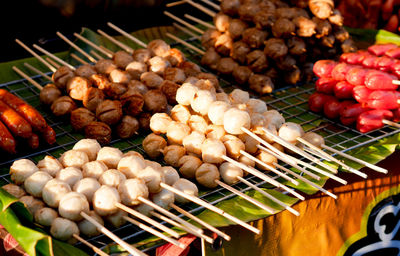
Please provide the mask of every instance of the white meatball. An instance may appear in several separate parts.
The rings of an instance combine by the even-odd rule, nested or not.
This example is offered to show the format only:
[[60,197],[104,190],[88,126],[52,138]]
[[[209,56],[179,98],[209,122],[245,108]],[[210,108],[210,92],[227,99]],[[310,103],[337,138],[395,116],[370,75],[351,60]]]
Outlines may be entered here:
[[147,168],[149,166],[157,170],[160,170],[162,166],[158,162],[145,159],[144,161]]
[[189,135],[191,131],[190,127],[186,124],[180,123],[173,121],[168,126],[166,134],[168,141],[169,144],[174,144],[181,145],[183,141],[184,138]]
[[128,179],[122,182],[118,187],[118,191],[121,197],[121,199],[122,203],[128,206],[132,206],[140,204],[139,197],[147,198],[149,194],[149,192],[148,188],[143,180],[134,178],[136,179]]
[[171,117],[168,114],[164,113],[156,113],[152,115],[150,119],[150,129],[156,134],[163,134],[167,132],[167,129],[170,124],[172,121]]
[[[239,162],[251,167],[255,167],[255,161],[243,155],[241,155],[238,160]],[[245,171],[244,173],[246,173]]]
[[229,104],[231,104],[231,99],[230,101],[229,95],[224,92],[219,92],[221,93],[217,93],[216,96],[217,101],[221,101],[225,102]]
[[75,183],[75,184],[73,187],[73,191],[83,194],[87,199],[90,202],[92,202],[93,196],[96,191],[101,187],[100,183],[94,178],[86,177],[88,178],[84,178]]
[[59,203],[58,211],[60,215],[61,216],[68,219],[75,221],[78,221],[82,219],[81,212],[83,212],[87,213],[89,210],[89,204],[86,198],[83,194],[76,192],[70,192],[66,194],[61,199]]
[[106,185],[114,187],[118,187],[118,185],[122,183],[125,179],[126,181],[126,176],[121,172],[115,169],[110,169],[106,171],[100,176],[99,181],[101,185]]
[[139,172],[145,168],[146,166],[145,161],[141,158],[137,156],[126,156],[128,157],[123,157],[118,164],[117,169],[121,172],[127,177],[125,178],[136,178]]
[[134,211],[135,210],[144,215],[150,217],[152,216],[150,212],[154,210],[154,208],[146,204],[141,204],[139,205],[134,207]]
[[189,120],[188,124],[192,131],[196,131],[200,132],[204,134],[207,130],[208,124],[207,122],[202,116],[198,115],[192,115]]
[[[274,167],[274,163],[277,163],[278,161],[278,159],[274,156],[264,151],[260,151],[257,155],[256,157],[264,163],[272,167]],[[266,167],[256,162],[257,169],[258,168],[262,170],[269,171],[269,168]]]
[[81,168],[85,163],[89,162],[89,160],[88,156],[85,152],[76,150],[68,150],[61,155],[60,159],[60,163],[65,167],[72,167]]
[[221,140],[223,136],[225,136],[226,133],[224,127],[221,125],[216,125],[212,124],[207,127],[206,136],[206,138],[210,139],[214,139]]
[[195,97],[191,103],[191,108],[192,106],[193,111],[202,115],[207,115],[208,111],[209,108],[212,102],[216,101],[216,95],[211,92],[207,90],[198,90]]
[[164,183],[164,176],[162,171],[160,171],[160,168],[154,168],[151,166],[147,166],[147,167],[139,172],[137,178],[138,178],[144,181],[150,193],[157,193],[162,190],[161,189],[160,183]]
[[79,229],[76,223],[70,220],[63,218],[59,217],[55,219],[51,225],[50,232],[53,237],[60,240],[65,241],[66,241],[72,238],[74,234],[79,235]]
[[224,117],[224,127],[225,131],[232,134],[237,135],[244,133],[241,128],[243,127],[248,129],[250,128],[251,120],[249,114],[245,111],[240,110],[236,108],[232,108],[225,112]]
[[230,108],[230,104],[223,101],[214,101],[214,102],[210,104],[208,111],[208,117],[213,124],[218,125],[223,125],[224,119],[224,113]]
[[37,171],[30,176],[24,181],[24,185],[26,192],[35,197],[41,197],[43,188],[47,182],[53,178],[51,175],[46,172],[42,171]]
[[230,99],[233,104],[245,104],[249,101],[250,97],[249,93],[240,89],[234,89],[229,95]]
[[77,150],[82,151],[86,153],[89,159],[89,161],[93,161],[96,160],[97,154],[100,149],[101,149],[101,145],[94,139],[81,139],[74,145],[73,150]]
[[285,123],[279,128],[278,135],[283,139],[291,143],[296,143],[298,137],[302,137],[304,135],[304,131],[302,127],[298,124],[290,122],[286,122],[288,123]]
[[93,208],[97,214],[101,216],[105,216],[115,214],[118,210],[118,206],[117,208],[116,203],[120,203],[121,199],[117,189],[113,187],[105,185],[102,185],[95,193],[93,197]]
[[226,149],[226,153],[228,156],[233,158],[236,159],[241,155],[240,151],[243,150],[244,152],[245,148],[245,144],[237,137],[233,135],[226,135],[222,138],[222,142],[223,142]]
[[166,68],[171,67],[171,64],[167,60],[162,57],[158,56],[154,56],[156,57],[152,57],[148,62],[149,66],[149,70],[162,76],[163,75]]
[[46,227],[51,226],[52,222],[58,217],[58,212],[53,209],[48,207],[44,207],[35,212],[34,217],[35,222]]
[[262,114],[268,110],[265,102],[259,99],[255,99],[251,98],[253,99],[249,99],[246,103],[248,110],[253,113],[257,113]]
[[183,177],[188,178],[195,178],[195,175],[196,171],[200,166],[203,163],[198,157],[190,155],[184,155],[179,161],[179,171]]
[[225,183],[229,184],[233,184],[239,181],[240,180],[236,177],[243,177],[243,173],[242,169],[233,164],[228,162],[224,162],[224,163],[220,165],[219,170],[221,176]]
[[189,78],[188,76],[184,82],[184,84],[187,83],[193,85],[195,85],[198,80],[199,82],[199,78],[193,76],[189,76]]
[[39,170],[37,166],[31,161],[27,159],[22,159],[14,161],[10,168],[10,177],[13,182],[18,185],[23,184],[26,178],[27,178]]
[[38,162],[37,166],[39,169],[39,171],[44,171],[48,173],[53,177],[55,177],[58,172],[59,171],[64,168],[63,167],[62,164],[55,158],[51,156],[48,155]]
[[202,185],[208,188],[214,188],[218,186],[218,184],[214,181],[216,180],[220,180],[220,174],[218,168],[213,164],[208,163],[204,163],[196,170],[195,177],[197,182]]
[[126,223],[126,221],[125,217],[128,216],[128,213],[122,210],[118,210],[117,212],[111,215],[106,216],[105,219],[111,226],[115,228],[119,228],[120,227]]
[[72,167],[68,167],[59,171],[56,177],[58,179],[65,182],[72,188],[75,184],[77,182],[83,178],[82,172],[78,168]]
[[243,134],[239,135],[239,137],[243,142],[245,146],[245,151],[248,153],[253,154],[257,152],[258,151],[258,147],[257,147],[260,143],[255,139],[249,135],[247,134]]
[[67,183],[62,181],[58,179],[51,179],[53,180],[49,180],[43,188],[42,195],[43,201],[49,206],[54,208],[58,207],[60,201],[63,196],[68,193],[72,191],[70,187]]
[[[263,131],[262,132],[264,133],[258,134],[263,140],[264,140],[269,143],[274,143],[275,139],[274,140],[274,136],[268,134]],[[267,124],[264,128],[268,130],[271,133],[277,136],[278,135],[278,131],[275,125],[269,124]]]
[[123,153],[118,148],[110,147],[104,147],[100,149],[97,156],[97,160],[102,162],[107,165],[108,168],[116,168],[123,155]]
[[278,129],[285,123],[285,120],[283,116],[276,110],[270,110],[263,113],[263,114],[266,119],[266,123],[268,124],[272,124],[273,125]]
[[132,156],[137,156],[143,159],[144,159],[143,155],[138,152],[134,150],[131,150],[123,154],[123,157],[129,156],[134,155]]
[[202,158],[203,162],[210,163],[218,164],[223,162],[224,161],[222,157],[222,156],[226,155],[226,149],[224,145],[221,141],[212,139],[206,139],[203,143],[201,148],[202,150]]
[[[84,219],[78,223],[78,226],[81,233],[89,237],[93,237],[101,234],[101,233],[95,225],[94,225],[89,221],[85,219]],[[87,214],[94,219],[99,223],[104,226],[104,222],[102,218],[97,214],[93,211],[91,211]]]
[[191,116],[190,110],[189,110],[187,106],[182,105],[178,104],[179,105],[175,105],[171,110],[171,114],[170,115],[172,119],[174,121],[182,123],[187,124]]
[[315,146],[319,148],[321,148],[321,145],[324,145],[324,138],[320,135],[313,132],[307,132],[302,136],[302,140],[303,139],[309,142]]
[[157,193],[152,195],[152,201],[159,206],[165,209],[170,209],[170,204],[174,203],[175,199],[174,193],[166,189],[162,189],[161,191]]
[[266,123],[266,119],[265,118],[262,114],[256,113],[252,113],[251,116],[251,128],[253,132],[258,133],[256,132],[261,133],[262,131],[262,127],[264,127]]
[[198,88],[192,84],[188,83],[184,83],[177,91],[176,96],[176,101],[180,104],[186,106],[190,106],[191,104],[191,103],[195,97],[198,90]]
[[[174,183],[173,187],[187,194],[198,197],[198,189],[196,185],[190,181],[186,179],[181,178],[181,179]],[[190,202],[190,201],[178,195],[175,196],[175,201],[179,202],[180,203],[185,203]]]
[[200,156],[201,154],[201,147],[205,139],[206,139],[204,134],[197,131],[193,131],[192,133],[184,138],[182,144],[188,153],[193,153]]
[[165,166],[161,168],[161,170],[164,174],[165,183],[171,186],[179,179],[179,175],[175,168],[174,168],[170,166]]
[[36,212],[45,207],[45,205],[43,201],[37,199],[32,196],[21,196],[23,197],[19,198],[19,201],[22,202],[31,214],[34,215]]
[[91,177],[97,179],[109,168],[101,161],[91,161],[82,166],[82,173],[83,177]]

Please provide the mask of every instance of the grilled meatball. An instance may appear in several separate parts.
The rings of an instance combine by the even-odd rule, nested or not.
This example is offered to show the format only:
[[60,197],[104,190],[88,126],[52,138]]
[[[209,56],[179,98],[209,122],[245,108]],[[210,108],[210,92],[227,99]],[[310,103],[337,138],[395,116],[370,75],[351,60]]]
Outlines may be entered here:
[[114,63],[113,60],[109,59],[101,59],[95,63],[95,68],[99,74],[102,74],[107,75],[111,73],[114,69],[117,69],[117,67]]
[[132,55],[134,61],[142,62],[143,63],[147,63],[147,61],[151,58],[151,54],[150,50],[142,48],[143,49],[136,49]]
[[114,83],[120,83],[127,84],[132,78],[130,74],[127,71],[119,69],[114,69],[114,70],[110,72],[109,77],[110,81]]
[[288,51],[288,49],[284,41],[284,40],[276,38],[272,38],[268,40],[265,43],[264,53],[269,57],[275,59],[282,57],[286,55]]
[[229,26],[228,31],[230,35],[233,40],[236,40],[241,38],[244,31],[248,28],[248,24],[243,21],[239,19],[232,19],[230,22]]
[[88,138],[95,139],[101,144],[106,144],[110,142],[111,140],[111,134],[112,132],[110,127],[106,124],[102,122],[98,122],[94,121],[85,126],[85,137]]
[[221,57],[220,56],[215,50],[214,48],[209,48],[202,57],[201,62],[202,65],[205,65],[215,70],[217,68],[217,64]]
[[74,77],[75,75],[73,70],[66,66],[62,66],[56,70],[57,71],[53,73],[52,78],[53,81],[56,86],[60,89],[65,89],[68,81],[69,79]]
[[163,78],[157,74],[153,72],[144,72],[140,77],[140,81],[150,88],[158,88],[160,87],[162,82],[163,82]]
[[96,120],[96,117],[94,113],[89,110],[85,108],[77,108],[71,112],[70,121],[73,128],[78,131],[83,129],[85,126],[91,122]]
[[272,33],[275,37],[282,38],[287,38],[293,36],[296,28],[294,23],[290,20],[286,18],[280,18],[273,24],[272,29]]
[[107,77],[106,75],[100,74],[95,74],[90,77],[90,81],[94,84],[93,85],[102,90],[103,90],[107,89],[110,85],[111,83]]
[[143,111],[144,101],[144,97],[137,90],[131,89],[119,97],[122,104],[124,112],[129,115],[133,116],[137,116],[138,115]]
[[121,50],[119,51],[118,51],[113,54],[113,58],[112,58],[114,62],[117,66],[117,67],[121,69],[125,69],[129,63],[133,62],[134,60],[132,56],[128,52]]
[[228,33],[223,33],[225,34],[222,34],[216,39],[215,46],[216,51],[220,54],[224,56],[229,56],[231,52],[233,46],[233,42],[232,39]]
[[176,93],[180,86],[176,83],[168,80],[164,80],[160,88],[160,89],[164,94],[166,97],[169,104],[173,105],[177,104],[176,99]]
[[225,74],[229,74],[228,75],[232,73],[234,69],[238,66],[238,63],[233,60],[232,58],[228,57],[223,57],[225,58],[221,58],[217,65],[217,69],[219,73]]
[[164,75],[164,79],[167,80],[172,81],[172,82],[181,84],[186,80],[186,76],[183,70],[179,68],[171,67],[167,67],[169,68],[166,68],[163,74]]
[[298,17],[293,20],[294,24],[295,23],[297,30],[296,29],[296,34],[301,37],[309,37],[313,36],[316,32],[316,28],[317,24],[313,21],[310,19],[303,17]]
[[130,75],[132,79],[139,80],[142,73],[147,72],[148,68],[146,64],[142,62],[136,61],[132,61],[127,65],[125,69]]
[[149,67],[149,71],[155,72],[157,74],[161,76],[162,76],[167,68],[171,66],[171,65],[165,58],[158,56],[154,56],[148,61]]
[[167,107],[167,99],[163,92],[162,91],[157,89],[152,89],[154,90],[149,90],[144,96],[144,108],[149,111],[153,113],[161,112],[165,112]]
[[89,79],[92,75],[96,74],[97,72],[94,66],[93,66],[89,64],[85,64],[80,66],[75,70],[75,75]]
[[56,116],[60,116],[70,114],[75,108],[76,110],[76,104],[73,100],[73,99],[68,96],[61,96],[52,103],[51,108],[52,113]]
[[222,0],[220,4],[220,5],[222,12],[228,15],[233,16],[237,15],[239,9],[241,4],[240,1],[241,0]]
[[254,72],[261,73],[265,71],[268,67],[268,63],[267,58],[263,51],[261,50],[255,50],[246,55],[246,60],[247,64],[250,69]]
[[129,138],[136,134],[139,128],[139,124],[138,120],[134,117],[128,115],[124,115],[126,116],[123,116],[120,122],[117,126],[117,133],[120,138]]
[[287,46],[289,50],[289,53],[293,55],[300,55],[305,53],[306,51],[306,44],[303,39],[302,39],[298,37],[292,37],[287,40]]
[[273,91],[274,87],[274,85],[272,81],[268,76],[257,74],[252,74],[249,79],[249,85],[250,89],[251,89],[262,95],[267,93],[271,93]]
[[153,57],[154,56],[158,56],[162,57],[167,56],[168,53],[170,49],[170,46],[164,41],[160,39],[157,39],[152,41],[147,44],[147,49],[149,49]]
[[91,111],[95,111],[99,103],[100,104],[105,98],[105,96],[102,90],[95,87],[90,87],[87,91],[83,98],[82,104],[83,102],[84,107]]
[[250,48],[245,42],[241,41],[236,41],[238,42],[233,43],[232,47],[231,56],[232,58],[242,64],[244,64],[246,61],[246,57],[249,52],[250,52]]
[[104,100],[104,101],[100,103],[96,109],[96,115],[97,119],[109,125],[112,125],[117,123],[122,117],[122,105],[120,101]]
[[251,48],[258,48],[262,46],[264,42],[267,37],[268,33],[266,31],[260,30],[256,28],[248,28],[243,31],[242,38],[243,42],[244,42]]
[[127,91],[127,87],[126,84],[118,83],[110,83],[109,87],[104,90],[104,92],[109,98],[114,99],[118,99]]
[[181,63],[186,60],[185,56],[184,55],[179,49],[175,48],[171,48],[168,52],[167,56],[163,57],[174,67],[177,66]]
[[274,11],[270,9],[263,9],[256,13],[256,14],[253,19],[253,21],[255,24],[257,29],[261,29],[261,30],[265,29],[270,28],[272,27],[276,20],[276,17]]
[[179,64],[181,65],[177,66],[182,69],[185,73],[186,77],[195,76],[199,73],[201,72],[201,71],[200,67],[196,64],[192,62],[188,61],[185,61]]
[[238,10],[238,13],[241,19],[245,21],[253,21],[254,16],[257,14],[260,9],[258,5],[258,4],[251,3],[247,3],[241,5]]
[[201,43],[206,49],[214,47],[217,40],[217,39],[221,34],[218,30],[214,29],[209,29],[205,31],[201,37]]
[[229,16],[223,13],[219,13],[215,15],[213,19],[215,27],[216,27],[218,31],[223,32],[224,32],[228,31],[229,25],[230,27],[230,22],[231,20]]
[[62,93],[54,84],[47,84],[40,92],[39,98],[40,96],[40,102],[46,105],[50,105],[63,94]]

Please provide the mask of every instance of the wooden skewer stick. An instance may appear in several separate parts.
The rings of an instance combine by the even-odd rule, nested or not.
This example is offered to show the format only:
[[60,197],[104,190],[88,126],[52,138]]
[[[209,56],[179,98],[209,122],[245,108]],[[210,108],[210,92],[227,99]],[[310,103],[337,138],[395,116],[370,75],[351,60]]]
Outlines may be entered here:
[[218,180],[215,180],[216,183],[222,187],[228,190],[246,200],[264,210],[272,214],[275,214],[276,212],[275,210],[268,206],[252,198],[228,185]]
[[176,16],[171,13],[167,11],[164,11],[164,14],[169,17],[185,26],[189,28],[198,33],[203,34],[204,32],[204,31],[189,23]]
[[131,218],[126,216],[124,216],[124,219],[131,223],[148,232],[162,239],[179,247],[183,249],[187,248],[186,247],[186,245],[176,240],[171,238],[156,230],[150,227]]
[[175,231],[157,222],[145,215],[122,204],[121,203],[117,203],[116,206],[122,210],[125,211],[134,216],[141,219],[163,231],[169,234],[174,237],[178,238],[180,237],[178,233]]
[[107,236],[118,244],[123,248],[133,255],[136,256],[145,256],[148,255],[144,253],[129,244],[121,239],[95,220],[95,219],[91,217],[84,212],[81,212],[80,215],[94,225],[101,232]]
[[79,39],[92,47],[103,54],[109,58],[112,58],[113,56],[113,55],[106,51],[89,40],[82,36],[76,33],[74,33],[75,34],[73,35]]
[[63,65],[68,67],[73,70],[75,70],[75,67],[66,62],[60,58],[51,53],[50,52],[35,44],[33,44],[33,47],[45,54],[49,57]]
[[201,225],[213,232],[217,234],[219,236],[223,238],[227,241],[230,241],[231,239],[232,238],[228,235],[219,230],[213,226],[202,220],[196,216],[186,211],[173,203],[169,204],[172,208],[197,222]]
[[280,137],[274,134],[267,129],[263,128],[262,129],[263,131],[270,136],[274,138],[274,141],[289,149],[298,154],[321,166],[322,167],[336,174],[338,171],[330,166],[322,162],[318,159],[311,155],[305,152],[299,148],[291,144]]
[[57,69],[53,66],[47,62],[41,57],[31,49],[18,39],[15,39],[16,42],[22,47],[30,53],[37,59],[45,65],[53,72],[55,72]]
[[110,255],[106,253],[90,243],[78,235],[77,234],[73,234],[73,237],[79,241],[84,244],[88,247],[92,249],[93,251],[101,256],[108,256]]
[[91,56],[83,50],[70,40],[61,33],[60,32],[56,32],[57,35],[63,40],[83,55],[89,60],[92,62],[96,62],[96,60]]
[[250,182],[243,178],[239,176],[240,177],[237,177],[240,181],[259,192],[274,202],[278,204],[283,207],[290,212],[299,217],[300,213],[292,208],[281,201],[277,199],[260,188],[256,186]]
[[183,0],[178,0],[180,1],[177,1],[169,3],[166,4],[166,7],[171,7],[179,5],[184,4],[187,2]]
[[98,54],[98,53],[93,50],[90,50],[90,54],[97,58],[98,60],[105,59],[103,57]]
[[210,16],[213,17],[216,15],[216,12],[212,11],[209,9],[199,4],[195,3],[191,0],[185,0],[187,3],[200,10]]
[[[281,164],[274,163],[274,166],[289,173],[290,173],[297,178],[308,184],[313,187],[330,196],[336,199],[337,199],[337,196],[328,191],[314,183],[310,181],[304,177],[296,173],[285,167],[280,165]],[[282,156],[271,150],[261,146],[258,147],[262,150],[263,150],[279,159],[279,160],[283,161],[283,160]],[[304,168],[299,167],[301,168],[299,169],[298,167],[294,166],[292,167],[297,168],[300,170]]]
[[24,65],[25,66],[32,71],[42,76],[46,79],[50,81],[52,81],[52,78],[44,73],[38,69],[34,67],[28,63],[25,62]]
[[99,45],[100,48],[112,55],[115,53],[111,50],[102,45]]
[[[383,118],[382,123],[392,126],[393,126],[397,128],[400,128],[400,124],[397,123],[389,120],[384,119]],[[399,83],[400,85],[400,80]]]
[[62,66],[60,65],[50,58],[48,57],[46,57],[46,61],[50,63],[52,65],[58,69]]
[[384,168],[378,166],[367,162],[363,160],[356,158],[348,154],[342,152],[324,144],[322,144],[321,147],[339,155],[353,161],[363,165],[369,168],[382,173],[387,174],[388,172],[388,170]]
[[180,43],[197,52],[200,54],[204,55],[205,53],[204,51],[194,46],[179,38],[169,33],[166,33],[166,37],[167,36],[176,41]]
[[192,233],[193,231],[187,227],[165,216],[158,213],[153,210],[149,212],[149,213],[155,217],[168,223],[183,230],[184,230],[189,233]]
[[265,163],[259,159],[253,156],[242,150],[240,150],[240,153],[250,159],[261,165],[274,173],[296,185],[296,186],[299,185],[299,182],[285,174],[281,172],[269,165]]
[[148,47],[147,46],[146,44],[134,37],[130,34],[126,32],[112,23],[111,22],[107,22],[108,27],[109,26],[127,38],[133,41],[144,48]]
[[182,26],[175,22],[173,22],[173,26],[177,29],[182,31],[190,36],[191,36],[199,40],[201,39],[201,36],[199,36],[194,33],[188,29]]
[[17,73],[28,81],[34,86],[41,91],[43,88],[39,83],[34,80],[24,73],[19,69],[15,66],[13,66],[12,69]]
[[181,196],[185,198],[214,212],[219,214],[228,219],[255,233],[258,234],[260,233],[260,230],[235,217],[227,213],[213,205],[210,204],[197,197],[183,192],[173,187],[163,183],[162,182],[161,186],[166,189],[172,191],[172,192]]
[[131,54],[133,54],[134,51],[135,50],[125,44],[117,40],[103,31],[99,29],[98,28],[97,32],[108,39],[110,41],[126,51]]
[[74,59],[78,61],[80,63],[85,65],[89,64],[89,63],[85,61],[81,58],[75,54],[73,53],[71,53],[70,56]]
[[188,14],[184,14],[184,17],[200,24],[206,27],[211,29],[215,29],[215,26],[211,24],[200,19]]
[[203,2],[211,6],[215,9],[219,11],[221,10],[220,6],[208,0],[200,0]]

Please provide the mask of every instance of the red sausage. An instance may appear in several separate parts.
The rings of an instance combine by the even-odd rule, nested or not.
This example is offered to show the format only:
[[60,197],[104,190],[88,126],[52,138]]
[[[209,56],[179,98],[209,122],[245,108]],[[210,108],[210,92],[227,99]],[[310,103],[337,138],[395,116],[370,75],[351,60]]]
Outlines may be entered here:
[[32,134],[32,128],[30,124],[22,117],[16,112],[6,104],[2,101],[0,99],[0,118],[1,120],[15,136],[16,136],[24,138],[29,138]]
[[44,131],[45,128],[46,130],[47,124],[45,120],[41,114],[34,108],[24,101],[18,97],[14,95],[3,89],[0,89],[0,100],[1,100],[8,105],[17,112],[29,122],[33,128],[39,131]]
[[384,119],[390,119],[393,117],[393,113],[391,111],[387,110],[372,110],[361,113],[357,120],[357,129],[361,132],[363,133],[371,131],[377,129],[382,128],[384,125],[382,121]]
[[318,79],[315,84],[316,86],[316,91],[327,94],[333,94],[333,90],[338,81],[331,78],[323,77],[322,77]]
[[365,79],[365,86],[370,89],[373,90],[396,90],[399,86],[395,84],[392,82],[397,79],[396,77],[385,72],[375,70],[371,70],[366,74]]
[[0,148],[8,152],[13,154],[16,153],[16,142],[14,138],[10,132],[4,124],[0,121]]
[[52,127],[48,126],[47,126],[44,132],[42,132],[42,135],[45,140],[48,144],[52,144],[56,142],[56,134]]
[[339,117],[341,108],[342,108],[341,103],[335,98],[330,98],[324,105],[324,112],[325,116],[331,119],[334,119]]
[[351,84],[356,86],[359,85],[364,85],[365,79],[366,74],[368,73],[369,69],[364,68],[360,67],[353,67],[347,72],[346,77],[346,81]]
[[39,136],[37,134],[33,133],[32,134],[32,135],[29,139],[28,137],[28,142],[29,146],[33,149],[35,149],[39,147]]
[[332,96],[317,92],[316,92],[310,96],[308,101],[309,109],[314,112],[320,112],[324,109],[324,105],[328,99],[335,98]]
[[391,70],[391,68],[396,62],[396,60],[392,58],[385,56],[381,57],[379,57],[376,62],[376,68],[382,71],[383,71],[387,72]]
[[336,66],[332,71],[331,75],[333,79],[335,79],[339,81],[345,80],[346,76],[346,75],[351,68],[356,67],[356,66],[345,63],[341,63],[337,65]]
[[318,77],[331,77],[331,73],[333,69],[337,64],[338,63],[332,60],[320,60],[314,63],[313,70],[314,74]]
[[364,86],[355,86],[353,89],[353,97],[357,102],[362,103],[366,103],[368,100],[369,95],[370,95],[373,90],[371,90]]
[[392,58],[398,59],[399,57],[400,59],[400,47],[396,48],[389,50],[385,52],[385,56]]
[[396,44],[390,43],[386,43],[388,44],[376,44],[369,47],[368,48],[368,52],[369,52],[374,55],[379,56],[380,56],[384,55],[386,51],[397,48],[398,46]]
[[375,90],[370,93],[368,97],[367,106],[374,109],[394,109],[399,108],[400,104],[399,106],[398,100],[400,99],[400,92],[396,91],[376,90]]
[[348,105],[341,109],[340,115],[345,118],[356,118],[362,113],[371,110],[370,108],[363,107],[361,103],[354,103],[356,104]]
[[376,68],[376,62],[378,58],[378,57],[372,55],[370,56],[365,57],[365,58],[362,62],[362,66],[364,66],[364,67],[373,69]]
[[346,81],[340,81],[342,82],[338,82],[334,87],[334,92],[335,96],[339,99],[351,99],[353,95],[353,91],[354,85],[351,84]]

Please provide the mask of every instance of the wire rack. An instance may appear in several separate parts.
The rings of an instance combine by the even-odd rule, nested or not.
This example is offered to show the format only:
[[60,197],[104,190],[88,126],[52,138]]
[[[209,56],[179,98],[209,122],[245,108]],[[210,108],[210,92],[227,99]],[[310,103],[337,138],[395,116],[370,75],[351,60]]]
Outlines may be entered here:
[[[344,126],[333,120],[329,120],[318,114],[310,112],[307,105],[309,95],[313,93],[315,86],[311,83],[295,86],[278,88],[273,94],[263,97],[269,108],[278,110],[285,117],[286,121],[300,123],[306,131],[312,130],[324,136],[326,144],[343,152],[365,146],[378,140],[398,133],[400,130],[387,126],[381,129],[364,134],[359,132],[353,128]],[[34,151],[18,147],[18,155],[4,155],[0,157],[0,186],[10,182],[8,171],[12,162],[20,158],[27,158],[35,162],[42,160],[46,154],[57,158],[65,151],[71,149],[76,142],[84,137],[82,134],[75,132],[67,119],[54,117],[46,106],[41,105],[39,101],[39,91],[24,79],[1,84],[0,86],[23,99],[33,106],[44,116],[48,123],[57,132],[57,142],[50,146],[42,142],[40,148]],[[111,231],[126,241],[133,244],[151,235],[131,224],[127,224]],[[236,196],[227,190],[222,188],[200,191],[200,197],[213,205]],[[109,146],[120,148],[123,152],[133,150],[145,154],[141,144],[145,134],[134,138],[125,140],[119,139],[113,139]],[[88,241],[101,248],[109,244],[110,240],[103,235],[88,239]],[[200,62],[201,56],[191,50],[175,45],[180,48],[190,60],[196,63]],[[240,87],[234,86],[228,77],[220,77],[220,85],[227,92]],[[201,212],[204,208],[192,203],[181,206],[186,210],[195,214]],[[263,186],[266,182],[250,175],[245,178],[257,186]],[[241,183],[232,186],[242,192],[252,189]],[[39,76],[31,77],[43,85],[47,82]],[[185,39],[195,44],[199,44],[197,39]],[[80,248],[90,253],[86,247],[78,244]],[[210,70],[203,68],[205,72],[214,73]],[[159,245],[144,249],[149,250]],[[273,179],[278,177],[272,175]]]

